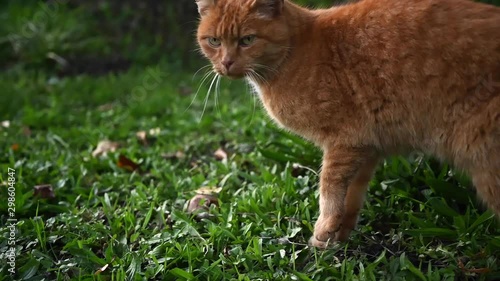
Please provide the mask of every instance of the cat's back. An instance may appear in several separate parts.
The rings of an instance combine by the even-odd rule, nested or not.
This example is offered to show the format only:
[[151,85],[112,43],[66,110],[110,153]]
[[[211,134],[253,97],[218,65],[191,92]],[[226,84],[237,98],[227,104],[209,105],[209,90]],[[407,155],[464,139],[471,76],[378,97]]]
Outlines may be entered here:
[[[485,80],[500,81],[500,8],[467,0],[363,0],[356,3],[333,8],[317,14],[317,37],[314,41],[322,44],[316,52],[323,55],[322,60],[327,59],[332,69],[331,74],[338,83],[336,93],[356,105],[368,125],[377,136],[393,132],[396,140],[382,147],[411,142],[414,147],[424,148],[432,145],[422,145],[431,135],[431,139],[439,138],[439,128],[450,132],[474,116],[492,115],[500,109],[500,90],[494,89],[492,94],[488,87],[479,87]],[[398,123],[393,120],[403,120]]]
[[454,47],[459,51],[475,51],[482,47],[489,50],[489,54],[500,58],[500,7],[466,0],[363,0],[353,4],[337,7],[324,12],[319,18],[319,26],[326,32],[334,35],[331,39],[339,39],[334,36],[339,35],[349,44],[360,47],[377,44],[380,50],[399,47],[403,49],[418,51],[410,48],[418,47],[423,51],[448,51],[445,46]]
[[391,85],[425,87],[425,83],[430,82],[437,88],[456,87],[471,87],[478,83],[477,79],[486,74],[500,72],[500,8],[467,0],[363,0],[356,3],[330,9],[318,16],[318,26],[326,40],[327,47],[332,49],[332,63],[337,64],[339,69],[349,69],[352,73],[361,75],[360,80],[375,76],[380,84]]

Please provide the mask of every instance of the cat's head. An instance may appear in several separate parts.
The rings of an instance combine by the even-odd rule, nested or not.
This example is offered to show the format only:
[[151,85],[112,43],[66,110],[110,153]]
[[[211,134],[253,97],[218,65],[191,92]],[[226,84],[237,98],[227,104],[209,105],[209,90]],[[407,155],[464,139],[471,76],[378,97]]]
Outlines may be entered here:
[[285,57],[290,43],[289,28],[286,21],[285,8],[285,0],[196,0],[201,18],[197,33],[198,42],[204,55],[211,61],[214,71],[221,75],[233,78],[251,77],[257,74],[263,76],[274,72]]

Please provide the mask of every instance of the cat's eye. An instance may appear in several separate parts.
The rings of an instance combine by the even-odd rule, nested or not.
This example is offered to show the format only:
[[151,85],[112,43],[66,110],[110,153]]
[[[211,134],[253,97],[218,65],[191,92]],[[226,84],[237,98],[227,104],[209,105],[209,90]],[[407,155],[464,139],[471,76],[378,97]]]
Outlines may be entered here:
[[249,46],[255,41],[256,37],[255,35],[248,35],[243,37],[239,40],[239,44],[242,46],[247,47]]
[[209,45],[211,45],[213,47],[217,47],[221,46],[221,40],[217,38],[213,37],[209,37],[208,40]]

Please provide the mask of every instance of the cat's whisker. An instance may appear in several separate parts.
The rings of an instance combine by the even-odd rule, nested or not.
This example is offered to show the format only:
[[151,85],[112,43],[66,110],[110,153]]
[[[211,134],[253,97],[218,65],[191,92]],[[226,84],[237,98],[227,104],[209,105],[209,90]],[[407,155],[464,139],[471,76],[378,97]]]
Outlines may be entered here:
[[193,52],[197,52],[202,55],[204,55],[203,50],[201,47],[197,47],[199,48],[195,48],[190,51]]
[[259,77],[255,74],[256,73],[252,71],[251,74],[251,79],[257,84],[259,84],[261,82]]
[[215,104],[216,110],[221,118],[222,118],[222,115],[219,107],[219,103],[218,101],[220,93],[220,83],[221,77],[219,74],[218,76],[215,87]]
[[251,72],[256,79],[254,80],[257,82],[261,82],[263,84],[269,85],[269,84],[265,78],[260,74],[256,71],[252,69]]
[[254,64],[254,69],[257,68],[259,68],[270,71],[271,72],[274,74],[279,74],[278,70],[269,66],[260,64]]
[[[252,75],[251,71],[247,71],[246,75],[245,76],[246,79],[245,80],[249,81],[253,81],[255,80]],[[253,87],[250,85],[248,84],[251,82],[248,82],[246,83],[249,88],[253,90]],[[254,93],[254,91],[250,91],[253,93]]]
[[248,125],[251,125],[253,122],[256,110],[256,100],[257,98],[255,93],[253,87],[248,80],[255,80],[253,77],[251,72],[248,72],[246,76],[247,79],[245,79],[246,91],[247,93],[251,93],[252,98],[253,102],[253,108],[252,115],[250,119],[250,121]]
[[252,95],[253,105],[252,115],[250,120],[249,124],[253,124],[254,118],[256,111],[257,97],[256,95]]
[[209,64],[207,65],[206,65],[202,67],[195,72],[192,77],[192,80],[194,80],[194,79],[199,72],[209,67],[211,67],[211,65]]
[[[256,63],[252,65],[251,71],[253,72],[261,78],[259,81],[265,82],[265,84],[268,84],[265,78],[267,75],[265,74],[278,75],[279,75],[279,71],[276,69],[272,67],[265,65]],[[260,69],[260,73],[259,71]]]
[[199,120],[200,123],[204,114],[205,113],[209,98],[212,88],[214,85],[214,84],[219,76],[219,74],[215,73],[215,75],[212,80],[209,87],[207,94],[205,98],[203,110]]
[[207,80],[210,76],[212,74],[217,74],[214,72],[208,71],[203,77],[200,83],[200,85],[197,90],[194,96],[189,105],[185,110],[184,112],[185,112],[190,109],[196,99],[199,92],[202,87]]
[[248,76],[250,79],[251,80],[256,83],[260,81],[256,78],[256,77],[254,73],[256,72],[252,69],[248,71]]

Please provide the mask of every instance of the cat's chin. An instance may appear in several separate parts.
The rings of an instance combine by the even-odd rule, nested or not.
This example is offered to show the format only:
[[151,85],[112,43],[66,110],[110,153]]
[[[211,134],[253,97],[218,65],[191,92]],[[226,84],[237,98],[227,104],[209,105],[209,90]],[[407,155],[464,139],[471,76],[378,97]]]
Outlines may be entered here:
[[223,76],[232,80],[234,80],[241,79],[245,77],[245,74],[227,74],[223,75]]
[[243,72],[235,72],[231,73],[220,71],[217,70],[216,73],[221,76],[227,78],[232,79],[230,80],[235,80],[244,78],[247,75]]

